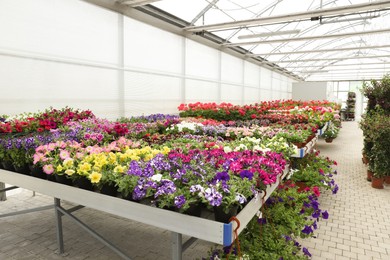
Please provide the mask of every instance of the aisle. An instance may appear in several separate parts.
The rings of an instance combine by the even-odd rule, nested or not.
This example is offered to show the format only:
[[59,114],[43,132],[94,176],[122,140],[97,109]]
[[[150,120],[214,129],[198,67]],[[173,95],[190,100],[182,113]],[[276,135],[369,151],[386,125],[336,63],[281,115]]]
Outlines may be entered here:
[[332,144],[327,144],[324,140],[320,140],[317,146],[322,155],[328,156],[332,159],[336,160],[338,164],[338,174],[335,179],[339,186],[339,191],[337,195],[327,194],[321,198],[320,202],[323,209],[329,209],[330,215],[328,221],[322,221],[317,232],[318,238],[305,241],[304,245],[308,247],[313,256],[312,260],[321,259],[390,259],[390,186],[385,187],[383,190],[379,190],[371,188],[370,183],[365,179],[366,175],[366,166],[363,165],[361,158],[361,151],[363,146],[362,139],[362,133],[358,126],[357,122],[343,122],[343,127],[338,138],[334,140]]

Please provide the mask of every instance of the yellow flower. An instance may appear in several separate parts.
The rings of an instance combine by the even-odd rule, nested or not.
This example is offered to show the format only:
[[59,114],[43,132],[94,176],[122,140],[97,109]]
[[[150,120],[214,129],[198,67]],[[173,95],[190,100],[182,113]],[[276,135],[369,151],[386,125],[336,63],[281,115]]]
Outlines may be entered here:
[[65,174],[69,175],[70,176],[74,174],[75,172],[75,171],[71,169],[67,169],[65,172]]
[[91,183],[98,183],[100,180],[102,176],[103,175],[99,173],[94,171],[95,172],[92,172],[89,176],[89,180],[90,178]]
[[115,164],[117,162],[117,158],[115,154],[112,152],[111,151],[108,155],[108,162],[111,164]]
[[68,158],[63,161],[63,165],[65,168],[69,168],[73,166],[74,162],[72,158]]
[[62,165],[58,165],[56,168],[57,173],[58,172],[62,172],[63,170],[63,169]]
[[124,173],[124,172],[126,168],[127,167],[119,165],[115,167],[113,171],[116,173]]
[[90,170],[91,172],[91,168],[92,168],[90,163],[84,162],[83,163],[79,165],[79,167],[78,172],[82,174],[84,173],[85,174],[89,172]]

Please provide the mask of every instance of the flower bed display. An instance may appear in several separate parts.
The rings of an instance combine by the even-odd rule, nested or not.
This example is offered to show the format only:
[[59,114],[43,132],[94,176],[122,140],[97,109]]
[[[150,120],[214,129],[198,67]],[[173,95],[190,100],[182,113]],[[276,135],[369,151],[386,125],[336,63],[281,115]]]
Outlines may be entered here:
[[[278,181],[287,170],[288,164],[292,165],[292,173],[299,171],[298,177],[314,175],[313,179],[331,183],[331,173],[326,173],[326,179],[317,176],[320,172],[308,162],[306,170],[299,168],[293,157],[302,158],[309,154],[317,139],[317,134],[324,130],[330,120],[335,120],[333,111],[339,107],[334,103],[314,101],[306,102],[286,101],[263,102],[259,104],[243,106],[234,106],[225,102],[219,105],[199,103],[179,106],[181,116],[159,114],[139,117],[125,118],[114,121],[96,118],[90,111],[80,111],[67,108],[60,110],[51,109],[39,114],[29,114],[15,118],[4,117],[0,123],[0,167],[13,171],[24,168],[23,173],[89,190],[182,213],[199,216],[202,210],[220,211],[224,214],[236,215],[250,200]],[[277,193],[279,197],[287,196],[282,192],[290,190],[290,196],[296,195],[304,203],[314,203],[313,193],[319,196],[319,187],[327,188],[317,183],[308,189],[296,190],[290,182],[287,190],[283,185]],[[306,233],[314,228],[315,222],[307,222],[308,214],[315,216],[324,213],[313,207],[299,217],[305,226]],[[283,230],[287,245],[291,244],[287,237],[297,235],[296,230]],[[249,241],[246,231],[240,240]],[[263,211],[264,219],[276,217],[268,215]],[[230,217],[226,217],[218,222],[229,222]],[[292,247],[290,253],[297,253],[297,247]],[[255,220],[251,227],[257,225]]]

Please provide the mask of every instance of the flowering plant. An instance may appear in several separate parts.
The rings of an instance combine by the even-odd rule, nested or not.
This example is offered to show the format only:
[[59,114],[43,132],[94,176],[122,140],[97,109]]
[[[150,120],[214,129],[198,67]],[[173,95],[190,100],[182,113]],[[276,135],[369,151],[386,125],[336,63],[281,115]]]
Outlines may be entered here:
[[322,136],[326,139],[335,139],[338,135],[340,128],[335,125],[332,123],[330,123],[330,124]]

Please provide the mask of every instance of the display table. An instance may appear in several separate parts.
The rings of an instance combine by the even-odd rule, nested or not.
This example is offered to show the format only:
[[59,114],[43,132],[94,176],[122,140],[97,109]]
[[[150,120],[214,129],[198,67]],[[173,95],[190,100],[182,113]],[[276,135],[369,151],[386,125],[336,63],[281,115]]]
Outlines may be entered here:
[[297,148],[295,152],[291,157],[296,158],[302,158],[306,156],[306,154],[310,153],[311,151],[314,147],[318,140],[318,135],[316,135],[312,140],[305,145],[305,147],[299,148]]
[[[50,196],[54,198],[54,205],[47,206],[29,210],[0,215],[0,218],[13,216],[18,214],[22,214],[45,209],[54,208],[56,218],[57,238],[59,253],[64,253],[64,248],[62,226],[62,216],[65,215],[69,217],[74,221],[82,228],[111,249],[124,259],[130,259],[125,253],[97,233],[70,213],[85,206],[91,208],[160,228],[171,231],[172,233],[172,259],[177,260],[182,259],[182,252],[197,239],[199,239],[226,246],[231,245],[234,241],[234,231],[238,224],[234,221],[227,224],[208,219],[190,216],[171,211],[149,206],[106,195],[77,188],[41,179],[4,170],[0,170],[0,181]],[[272,193],[288,172],[287,166],[284,173],[276,183],[266,189],[266,193],[260,194],[257,198],[253,198],[240,212],[236,217],[240,223],[238,230],[238,234],[242,231]],[[61,206],[61,199],[81,205],[67,210]],[[182,234],[193,237],[183,244],[182,239]]]

